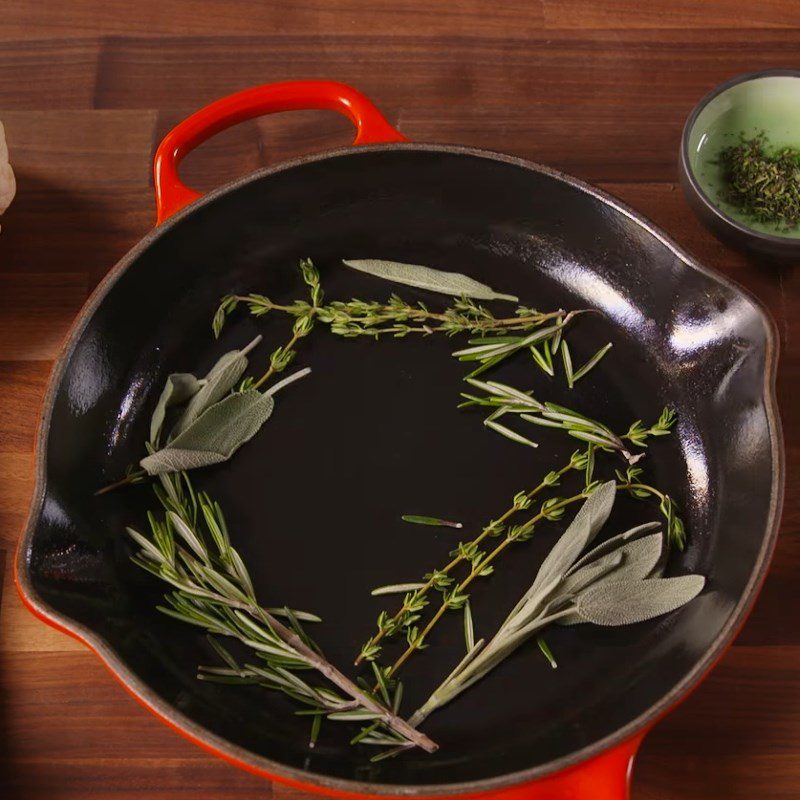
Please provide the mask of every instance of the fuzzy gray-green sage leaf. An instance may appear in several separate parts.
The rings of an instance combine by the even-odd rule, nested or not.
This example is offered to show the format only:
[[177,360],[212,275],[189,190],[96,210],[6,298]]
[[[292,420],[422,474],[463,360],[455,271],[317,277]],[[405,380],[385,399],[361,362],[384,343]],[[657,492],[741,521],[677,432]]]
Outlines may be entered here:
[[172,437],[177,436],[188,429],[204,412],[224,397],[235,385],[244,372],[248,363],[247,354],[260,342],[262,337],[258,336],[243,349],[231,351],[223,355],[215,364],[205,378],[202,387],[192,396],[183,413],[172,431]]
[[152,416],[150,426],[150,443],[156,446],[164,423],[167,408],[175,405],[179,405],[187,401],[199,392],[203,385],[195,376],[189,373],[174,373],[169,375]]
[[140,465],[151,475],[188,470],[219,463],[230,458],[239,447],[253,437],[270,415],[274,407],[273,397],[255,390],[250,390],[230,395],[209,408],[164,447],[141,460]]
[[573,521],[542,564],[530,589],[526,592],[486,646],[476,645],[408,721],[416,726],[435,710],[449,702],[486,675],[527,640],[549,625],[589,623],[605,626],[617,626],[637,623],[668,613],[686,604],[700,593],[706,580],[700,575],[666,578],[652,577],[659,572],[664,543],[662,534],[653,532],[655,524],[642,525],[609,540],[580,558],[580,553],[592,540],[609,517],[616,493],[615,482],[609,482],[598,487],[587,499]]
[[361,272],[392,282],[453,296],[485,300],[506,300],[515,302],[519,299],[512,295],[498,293],[488,286],[460,273],[439,270],[424,266],[376,259],[351,260],[342,261],[345,265]]
[[706,580],[697,574],[677,577],[634,581],[620,580],[611,582],[605,581],[587,590],[577,600],[576,613],[587,622],[605,626],[619,626],[637,623],[672,611],[687,603],[699,594]]

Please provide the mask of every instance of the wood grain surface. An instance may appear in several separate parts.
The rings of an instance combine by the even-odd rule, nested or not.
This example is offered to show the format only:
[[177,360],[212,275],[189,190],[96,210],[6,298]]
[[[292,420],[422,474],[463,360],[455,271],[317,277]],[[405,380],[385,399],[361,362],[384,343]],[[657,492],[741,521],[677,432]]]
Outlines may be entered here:
[[[636,766],[633,800],[787,800],[800,796],[800,421],[796,391],[800,391],[800,300],[797,270],[771,268],[724,247],[699,225],[676,186],[676,155],[682,123],[699,96],[735,73],[769,67],[800,67],[800,2],[789,0],[692,2],[688,0],[507,0],[490,4],[476,0],[177,0],[5,0],[0,6],[0,120],[4,121],[20,189],[0,231],[0,753],[0,797],[29,800],[225,798],[300,798],[301,793],[257,779],[210,757],[165,728],[126,695],[95,658],[76,642],[42,625],[22,608],[12,584],[13,549],[25,520],[32,483],[34,433],[49,368],[71,321],[98,280],[154,223],[150,165],[156,143],[171,126],[204,102],[254,83],[319,76],[352,83],[371,97],[394,123],[411,139],[481,146],[541,161],[597,183],[651,218],[698,258],[745,285],[764,301],[778,321],[782,342],[779,388],[787,448],[788,481],[781,537],[765,589],[743,633],[710,679],[646,739]],[[270,162],[348,142],[350,127],[335,115],[307,112],[246,123],[213,139],[189,158],[182,173],[196,188],[208,188]]]

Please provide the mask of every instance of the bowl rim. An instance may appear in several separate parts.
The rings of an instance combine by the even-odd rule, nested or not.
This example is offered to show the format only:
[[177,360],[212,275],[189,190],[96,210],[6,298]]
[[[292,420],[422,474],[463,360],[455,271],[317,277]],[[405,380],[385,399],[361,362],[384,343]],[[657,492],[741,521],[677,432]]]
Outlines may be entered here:
[[739,84],[770,77],[788,77],[800,79],[800,69],[775,68],[739,74],[717,85],[702,97],[693,108],[684,125],[681,137],[680,156],[680,168],[689,184],[706,209],[722,222],[736,229],[740,233],[765,243],[782,246],[783,248],[800,250],[800,238],[796,239],[762,232],[752,228],[726,213],[715,204],[700,185],[690,164],[689,155],[689,138],[699,116],[712,100]]

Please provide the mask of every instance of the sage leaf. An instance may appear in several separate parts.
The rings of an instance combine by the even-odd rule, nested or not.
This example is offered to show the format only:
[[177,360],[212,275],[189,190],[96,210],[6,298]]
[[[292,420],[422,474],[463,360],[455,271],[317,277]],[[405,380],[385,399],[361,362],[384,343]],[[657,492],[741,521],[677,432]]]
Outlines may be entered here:
[[615,550],[626,543],[642,537],[650,532],[660,528],[660,522],[650,522],[632,528],[616,536],[612,537],[598,545],[583,556],[574,564],[567,574],[571,574],[585,565],[596,560],[600,557]]
[[613,480],[601,485],[591,493],[571,523],[554,546],[542,564],[531,586],[522,597],[506,619],[502,626],[508,626],[509,630],[516,630],[527,624],[543,607],[551,594],[586,546],[594,537],[606,521],[611,512],[616,494],[616,485]]
[[561,585],[565,590],[574,591],[578,590],[582,583],[586,585],[585,581],[588,570],[592,569],[596,570],[605,565],[611,564],[613,560],[621,558],[621,563],[615,568],[611,577],[614,581],[621,580],[638,581],[647,578],[660,558],[663,547],[663,536],[660,531],[628,542],[612,552],[603,555],[594,561],[569,575],[564,580]]
[[184,403],[197,393],[203,385],[194,375],[187,373],[174,373],[169,375],[152,416],[150,426],[150,443],[155,445],[158,441],[168,407]]
[[603,582],[580,595],[576,605],[576,611],[585,621],[604,626],[620,626],[644,621],[670,612],[686,604],[700,593],[705,583],[705,577],[698,575],[688,575],[674,578],[662,578],[634,581]]
[[247,355],[260,341],[262,337],[258,336],[241,350],[233,350],[223,355],[214,365],[207,375],[203,387],[190,399],[183,414],[173,429],[171,436],[176,437],[185,431],[208,409],[220,400],[232,389],[246,369],[248,363]]
[[616,484],[613,480],[602,484],[590,494],[565,532],[554,546],[542,564],[531,589],[531,594],[544,585],[567,572],[585,548],[594,538],[609,517],[616,496]]
[[559,583],[557,591],[554,595],[553,604],[558,603],[564,598],[579,593],[593,584],[611,575],[616,579],[616,574],[624,561],[624,555],[619,552],[612,552],[585,566],[576,572],[567,576]]
[[[663,534],[659,532],[630,541],[611,552],[603,554],[598,558],[566,576],[559,586],[555,596],[567,599],[570,595],[579,594],[602,583],[631,582],[639,581],[649,577],[660,559],[664,546]],[[578,624],[585,621],[577,612],[558,620],[560,625]]]
[[164,447],[141,460],[140,465],[151,475],[188,470],[226,461],[243,444],[252,438],[271,414],[274,407],[274,399],[253,389],[242,393],[229,395],[205,411],[187,428]]
[[433,269],[425,266],[375,259],[365,259],[361,260],[343,260],[345,265],[364,273],[389,281],[435,292],[459,297],[464,296],[481,300],[498,300],[519,301],[516,296],[498,293],[488,286],[462,274]]

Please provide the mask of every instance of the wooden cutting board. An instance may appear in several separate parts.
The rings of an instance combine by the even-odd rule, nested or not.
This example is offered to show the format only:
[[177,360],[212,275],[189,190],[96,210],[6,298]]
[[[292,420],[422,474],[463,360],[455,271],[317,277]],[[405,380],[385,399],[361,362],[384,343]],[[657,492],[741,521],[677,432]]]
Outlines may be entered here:
[[[646,740],[636,767],[633,800],[788,799],[800,795],[800,350],[800,283],[796,269],[772,269],[725,248],[702,229],[675,186],[677,148],[683,120],[701,94],[736,73],[770,67],[800,67],[800,4],[792,0],[703,2],[640,0],[510,0],[491,4],[470,0],[433,3],[416,0],[188,0],[178,3],[108,0],[5,0],[0,11],[0,119],[5,123],[19,194],[0,224],[0,260],[0,797],[29,800],[255,798],[300,794],[235,770],[186,743],[137,706],[81,645],[39,623],[22,608],[12,584],[11,563],[32,487],[34,433],[50,365],[75,314],[99,278],[154,224],[150,164],[155,144],[175,122],[211,99],[254,83],[319,76],[351,83],[369,95],[399,129],[412,139],[488,147],[543,162],[596,183],[647,215],[704,263],[719,269],[761,297],[777,319],[781,333],[780,394],[787,447],[788,481],[782,533],[766,587],[742,635],[710,679]],[[307,112],[246,123],[219,136],[188,159],[182,174],[202,190],[265,164],[350,141],[348,124],[334,115]]]

